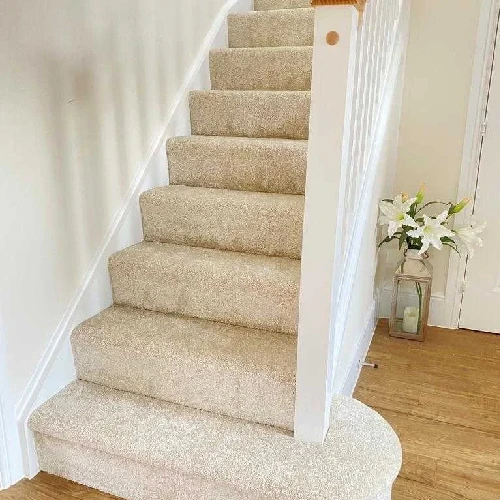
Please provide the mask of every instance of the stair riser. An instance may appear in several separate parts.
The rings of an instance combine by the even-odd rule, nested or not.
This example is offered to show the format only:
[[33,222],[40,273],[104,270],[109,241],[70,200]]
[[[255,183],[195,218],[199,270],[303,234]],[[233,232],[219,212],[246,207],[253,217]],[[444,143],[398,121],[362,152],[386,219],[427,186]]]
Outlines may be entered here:
[[213,51],[210,56],[211,81],[213,90],[275,90],[306,91],[311,89],[312,59],[312,48],[306,47],[305,48],[267,49],[263,51],[256,49],[234,49]]
[[[159,469],[130,459],[102,452],[92,448],[88,448],[69,442],[34,433],[35,443],[40,467],[42,471],[127,500],[269,500],[269,495],[260,495],[247,490],[241,491],[205,477],[183,474],[174,470]],[[392,500],[392,488],[390,487],[379,493],[375,493],[368,500]],[[280,496],[275,494],[272,498],[276,500],[297,500],[304,497],[292,496],[285,493]]]
[[311,0],[254,0],[254,10],[271,10],[286,9],[305,8],[309,8],[311,5]]
[[159,469],[127,458],[114,455],[35,433],[36,448],[41,470],[46,472],[127,500],[268,500],[262,496],[240,491],[201,476],[186,475],[174,470]]
[[193,260],[184,255],[166,256],[148,250],[133,257],[121,253],[111,257],[109,266],[115,303],[154,311],[178,314],[236,325],[285,333],[296,334],[297,329],[300,261],[290,261],[285,267],[279,258],[271,259],[266,267],[252,265],[250,261],[241,260],[243,254],[229,254],[225,261],[213,260],[207,255]]
[[297,259],[301,256],[304,197],[300,196],[226,191],[179,187],[174,187],[158,189],[143,194],[140,202],[143,219],[144,236],[146,241],[152,241],[249,253],[288,257]]
[[247,143],[226,139],[206,141],[186,138],[171,139],[167,145],[167,151],[169,163],[170,183],[176,185],[198,186],[211,188],[279,193],[304,194],[307,163],[307,143],[303,141],[291,141],[286,144],[276,141],[255,141]]
[[89,343],[80,337],[73,345],[78,378],[111,388],[148,396],[166,401],[258,423],[270,425],[293,431],[293,421],[295,397],[295,388],[293,383],[282,382],[263,373],[245,371],[245,367],[220,363],[212,359],[195,359],[186,354],[161,357],[146,356],[134,351]]
[[196,135],[295,139],[307,139],[309,132],[310,92],[224,92],[216,91],[208,92],[191,92],[190,101],[192,134]]
[[228,17],[229,47],[233,48],[250,47],[277,47],[314,46],[314,9],[291,9],[287,10],[251,12],[242,14],[233,14]]

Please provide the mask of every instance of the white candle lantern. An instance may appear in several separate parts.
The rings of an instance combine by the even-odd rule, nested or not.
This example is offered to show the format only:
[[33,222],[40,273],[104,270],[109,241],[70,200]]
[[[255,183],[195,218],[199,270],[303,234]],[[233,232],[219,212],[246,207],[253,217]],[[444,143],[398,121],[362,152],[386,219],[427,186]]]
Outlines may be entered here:
[[391,316],[389,324],[389,333],[393,337],[424,341],[427,327],[432,283],[432,266],[428,260],[427,254],[419,255],[418,250],[407,250],[403,259],[399,262],[395,273]]

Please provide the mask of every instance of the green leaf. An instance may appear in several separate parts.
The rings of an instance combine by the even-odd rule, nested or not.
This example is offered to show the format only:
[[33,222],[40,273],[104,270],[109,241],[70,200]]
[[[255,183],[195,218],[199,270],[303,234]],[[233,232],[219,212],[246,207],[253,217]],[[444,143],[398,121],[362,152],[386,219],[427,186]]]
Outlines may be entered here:
[[443,242],[443,245],[452,248],[459,256],[461,255],[459,250],[457,246],[447,242]]
[[471,198],[465,198],[457,204],[455,205],[451,203],[450,202],[449,216],[454,215],[459,213],[471,202]]
[[425,184],[421,186],[421,187],[417,193],[416,196],[416,200],[417,198],[416,204],[419,205],[423,202],[425,196],[425,192],[426,186]]
[[379,243],[377,247],[380,248],[383,244],[388,243],[394,239],[395,238],[387,237]]
[[396,232],[392,237],[388,236],[383,240],[379,243],[377,247],[380,248],[383,244],[388,243],[394,240],[394,239],[398,239],[401,233],[400,232]]

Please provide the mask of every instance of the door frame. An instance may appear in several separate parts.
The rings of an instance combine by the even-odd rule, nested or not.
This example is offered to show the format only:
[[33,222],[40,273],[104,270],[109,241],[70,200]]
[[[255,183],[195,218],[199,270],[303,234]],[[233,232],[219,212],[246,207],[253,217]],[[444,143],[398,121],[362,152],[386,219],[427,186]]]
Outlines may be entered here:
[[[479,171],[478,161],[482,139],[485,132],[484,125],[484,118],[487,102],[497,25],[498,15],[500,11],[500,0],[483,0],[481,7],[474,60],[465,135],[457,198],[462,199],[475,193]],[[465,285],[465,277],[467,260],[466,256],[460,256],[451,251],[446,289],[447,315],[448,322],[451,328],[459,328],[459,323],[462,298]],[[456,226],[466,225],[472,221],[472,205],[456,216]]]

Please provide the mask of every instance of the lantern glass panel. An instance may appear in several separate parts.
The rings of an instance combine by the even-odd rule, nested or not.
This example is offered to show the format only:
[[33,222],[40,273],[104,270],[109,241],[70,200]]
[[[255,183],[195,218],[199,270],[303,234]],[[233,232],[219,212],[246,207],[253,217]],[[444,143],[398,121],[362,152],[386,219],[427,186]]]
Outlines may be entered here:
[[404,257],[398,264],[394,278],[394,290],[389,332],[391,336],[423,341],[424,340],[428,320],[430,299],[432,283],[432,267],[426,254],[420,256],[416,250],[407,250]]

